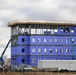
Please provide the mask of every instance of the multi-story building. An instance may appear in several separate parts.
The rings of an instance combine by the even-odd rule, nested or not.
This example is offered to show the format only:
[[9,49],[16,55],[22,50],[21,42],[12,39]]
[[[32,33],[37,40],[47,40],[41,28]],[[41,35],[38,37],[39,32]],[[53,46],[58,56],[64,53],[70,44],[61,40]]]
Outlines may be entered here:
[[69,22],[65,23],[61,22],[31,22],[21,21],[17,21],[15,22],[11,22],[7,25],[10,27],[11,27],[11,62],[12,64],[16,64],[18,65],[22,63],[29,64],[33,66],[37,66],[38,62],[38,60],[69,60],[76,59],[76,24],[74,23]]

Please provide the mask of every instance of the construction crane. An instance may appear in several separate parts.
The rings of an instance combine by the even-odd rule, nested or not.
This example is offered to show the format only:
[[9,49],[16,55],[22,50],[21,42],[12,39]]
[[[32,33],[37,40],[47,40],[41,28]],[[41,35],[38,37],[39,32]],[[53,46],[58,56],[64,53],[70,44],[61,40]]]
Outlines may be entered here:
[[69,32],[71,45],[72,45],[72,60],[75,60],[74,49],[74,45],[72,39],[71,29],[68,25],[67,27],[65,27],[64,31],[67,32]]
[[0,60],[0,64],[4,65],[2,64],[4,64],[3,56],[6,50],[9,45],[9,44],[11,41],[11,39],[10,39],[7,44],[4,50],[1,55]]

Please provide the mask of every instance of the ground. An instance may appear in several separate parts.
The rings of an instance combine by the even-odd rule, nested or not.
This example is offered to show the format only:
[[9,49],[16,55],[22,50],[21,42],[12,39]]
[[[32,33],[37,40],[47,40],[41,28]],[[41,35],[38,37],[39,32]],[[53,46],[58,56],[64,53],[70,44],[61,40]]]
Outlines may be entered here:
[[76,75],[76,72],[0,72],[0,75]]

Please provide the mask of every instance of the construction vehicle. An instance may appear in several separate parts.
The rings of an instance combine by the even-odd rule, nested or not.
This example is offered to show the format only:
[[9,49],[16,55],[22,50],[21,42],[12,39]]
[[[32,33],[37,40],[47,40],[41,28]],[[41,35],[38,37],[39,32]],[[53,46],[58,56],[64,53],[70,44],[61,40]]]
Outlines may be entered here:
[[11,41],[11,39],[10,39],[5,48],[1,55],[0,60],[0,64],[3,65],[4,63],[3,56],[6,50],[9,45],[9,44]]

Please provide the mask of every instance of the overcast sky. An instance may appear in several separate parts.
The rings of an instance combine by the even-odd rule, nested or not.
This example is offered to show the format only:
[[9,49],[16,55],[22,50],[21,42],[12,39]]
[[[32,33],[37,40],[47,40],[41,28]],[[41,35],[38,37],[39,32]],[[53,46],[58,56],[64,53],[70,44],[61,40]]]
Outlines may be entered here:
[[[18,19],[33,20],[44,20],[49,21],[53,20],[60,21],[76,21],[76,0],[0,0],[0,56],[5,47],[7,43],[10,38],[11,34],[10,27],[7,27],[8,22]],[[10,57],[10,48],[8,48],[5,54],[6,55],[9,57]]]

